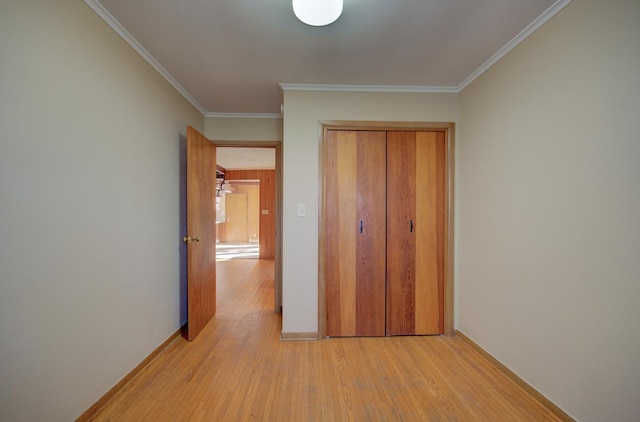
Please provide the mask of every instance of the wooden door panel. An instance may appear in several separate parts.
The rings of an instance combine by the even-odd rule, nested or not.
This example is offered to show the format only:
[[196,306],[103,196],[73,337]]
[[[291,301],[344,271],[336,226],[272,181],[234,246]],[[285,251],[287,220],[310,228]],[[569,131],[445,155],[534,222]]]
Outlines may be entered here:
[[437,234],[438,212],[438,162],[436,132],[417,132],[416,137],[416,175],[418,187],[416,191],[416,201],[419,205],[416,209],[416,270],[415,293],[416,300],[415,307],[415,334],[434,334],[440,332],[440,313],[438,283],[439,268],[438,263],[438,239]]
[[388,132],[387,137],[387,254],[386,335],[406,335],[415,333],[415,267],[416,245],[415,233],[416,217],[416,163],[415,132]]
[[386,226],[386,134],[382,132],[358,132],[357,169],[357,231],[356,260],[357,267],[356,278],[356,336],[385,336],[385,308]]
[[326,192],[325,257],[326,302],[327,310],[327,336],[354,336],[356,332],[356,263],[355,259],[356,245],[356,225],[357,137],[355,132],[343,132],[329,131],[326,145],[328,167],[326,171]]
[[[260,196],[259,235],[259,246],[260,258],[271,259],[275,258],[275,228],[276,206],[276,170],[227,170],[226,175],[229,180],[259,180],[260,191],[259,198]],[[266,215],[262,213],[262,210],[266,211]]]
[[225,194],[225,200],[226,208],[225,213],[226,219],[225,226],[226,242],[235,243],[244,243],[248,242],[247,229],[247,219],[248,197],[247,192],[239,192],[235,193],[229,193]]
[[388,137],[388,168],[387,295],[387,335],[440,334],[444,332],[444,280],[445,146],[444,132],[389,132]]
[[187,335],[187,340],[193,340],[215,314],[216,308],[215,254],[216,236],[214,196],[215,188],[216,153],[215,145],[192,127],[187,127],[187,236],[198,237],[198,241],[189,241],[187,249],[187,312],[188,316]]
[[328,131],[325,148],[327,166],[325,173],[325,288],[327,319],[327,336],[382,336],[385,332],[384,308],[385,283],[385,193],[385,132]]
[[437,206],[436,224],[438,277],[437,281],[438,287],[438,314],[439,318],[438,331],[439,334],[444,334],[445,330],[445,262],[447,215],[447,194],[446,190],[447,180],[447,145],[445,132],[436,132],[436,153],[437,157],[436,186],[437,194],[436,198]]
[[236,181],[227,176],[227,179],[234,189],[236,194],[241,193],[246,193],[247,197],[246,204],[246,231],[245,236],[249,239],[255,239],[256,243],[259,239],[259,228],[260,206],[260,182],[250,182]]
[[248,203],[247,204],[247,234],[251,242],[259,242],[259,231],[260,209],[260,186],[258,182],[247,186]]

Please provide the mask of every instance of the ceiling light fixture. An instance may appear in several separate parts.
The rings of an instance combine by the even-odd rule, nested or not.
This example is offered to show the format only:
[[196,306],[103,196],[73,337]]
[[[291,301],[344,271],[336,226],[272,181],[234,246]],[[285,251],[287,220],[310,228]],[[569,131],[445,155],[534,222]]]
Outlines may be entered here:
[[325,26],[335,22],[342,13],[343,5],[343,0],[292,0],[293,10],[297,18],[307,25],[316,26]]

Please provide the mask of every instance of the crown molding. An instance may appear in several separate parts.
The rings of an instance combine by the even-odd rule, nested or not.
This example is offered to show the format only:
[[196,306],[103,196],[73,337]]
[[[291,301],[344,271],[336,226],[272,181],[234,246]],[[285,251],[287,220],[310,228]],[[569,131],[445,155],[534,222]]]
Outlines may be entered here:
[[278,113],[231,113],[209,112],[204,113],[205,117],[210,118],[208,117],[215,118],[247,118],[270,119],[282,119],[282,114]]
[[573,0],[558,0],[537,18],[490,58],[463,81],[457,88],[457,92],[461,91],[486,71],[508,53],[554,16]]
[[385,92],[408,93],[458,93],[458,87],[440,86],[404,86],[382,85],[333,85],[280,83],[280,86],[283,91],[316,91],[351,92]]
[[122,25],[96,0],[84,0],[85,3],[115,31],[168,82],[188,101],[202,114],[205,115],[206,111],[171,75],[167,70],[163,68]]
[[[280,88],[284,91],[378,92],[413,93],[459,93],[492,66],[570,3],[573,0],[558,0],[543,13],[457,86],[400,86],[378,85],[335,85],[280,83]],[[282,118],[282,114],[276,113],[224,113],[208,112],[196,101],[194,97],[175,80],[167,70],[162,67],[122,25],[96,0],[83,0],[86,4],[114,30],[190,103],[202,114],[206,117],[219,118]]]

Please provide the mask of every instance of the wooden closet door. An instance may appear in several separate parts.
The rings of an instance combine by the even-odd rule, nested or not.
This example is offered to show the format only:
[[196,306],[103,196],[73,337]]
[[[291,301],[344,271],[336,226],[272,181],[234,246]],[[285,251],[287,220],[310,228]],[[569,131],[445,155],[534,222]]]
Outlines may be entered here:
[[443,132],[388,132],[387,139],[387,282],[386,307],[386,335],[440,334],[444,332],[443,304],[444,294],[444,270],[445,140]]
[[327,336],[385,336],[385,327],[386,193],[386,133],[381,131],[339,131],[329,130],[325,142],[325,215],[325,261],[324,266],[327,331]]

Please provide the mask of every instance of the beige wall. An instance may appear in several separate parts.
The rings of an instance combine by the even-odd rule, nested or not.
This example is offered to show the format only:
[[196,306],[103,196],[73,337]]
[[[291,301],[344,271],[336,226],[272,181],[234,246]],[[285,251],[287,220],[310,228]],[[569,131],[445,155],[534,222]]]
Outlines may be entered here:
[[458,155],[457,327],[570,414],[581,421],[633,421],[640,413],[640,219],[640,1],[575,0],[461,93]]
[[211,140],[222,141],[278,141],[282,140],[282,128],[283,120],[280,118],[249,118],[227,117],[206,117],[205,122],[205,136]]
[[[321,120],[456,122],[458,114],[458,94],[325,92],[284,90],[284,130],[283,151],[284,155],[283,220],[283,321],[282,332],[287,333],[302,333],[317,332],[318,326],[317,292],[318,288],[318,196],[319,132]],[[306,204],[306,217],[297,217],[297,204]]]
[[0,420],[70,421],[82,413],[180,326],[180,177],[180,137],[188,123],[203,131],[204,117],[189,104],[83,2],[76,0],[49,2],[21,0],[0,3]]

